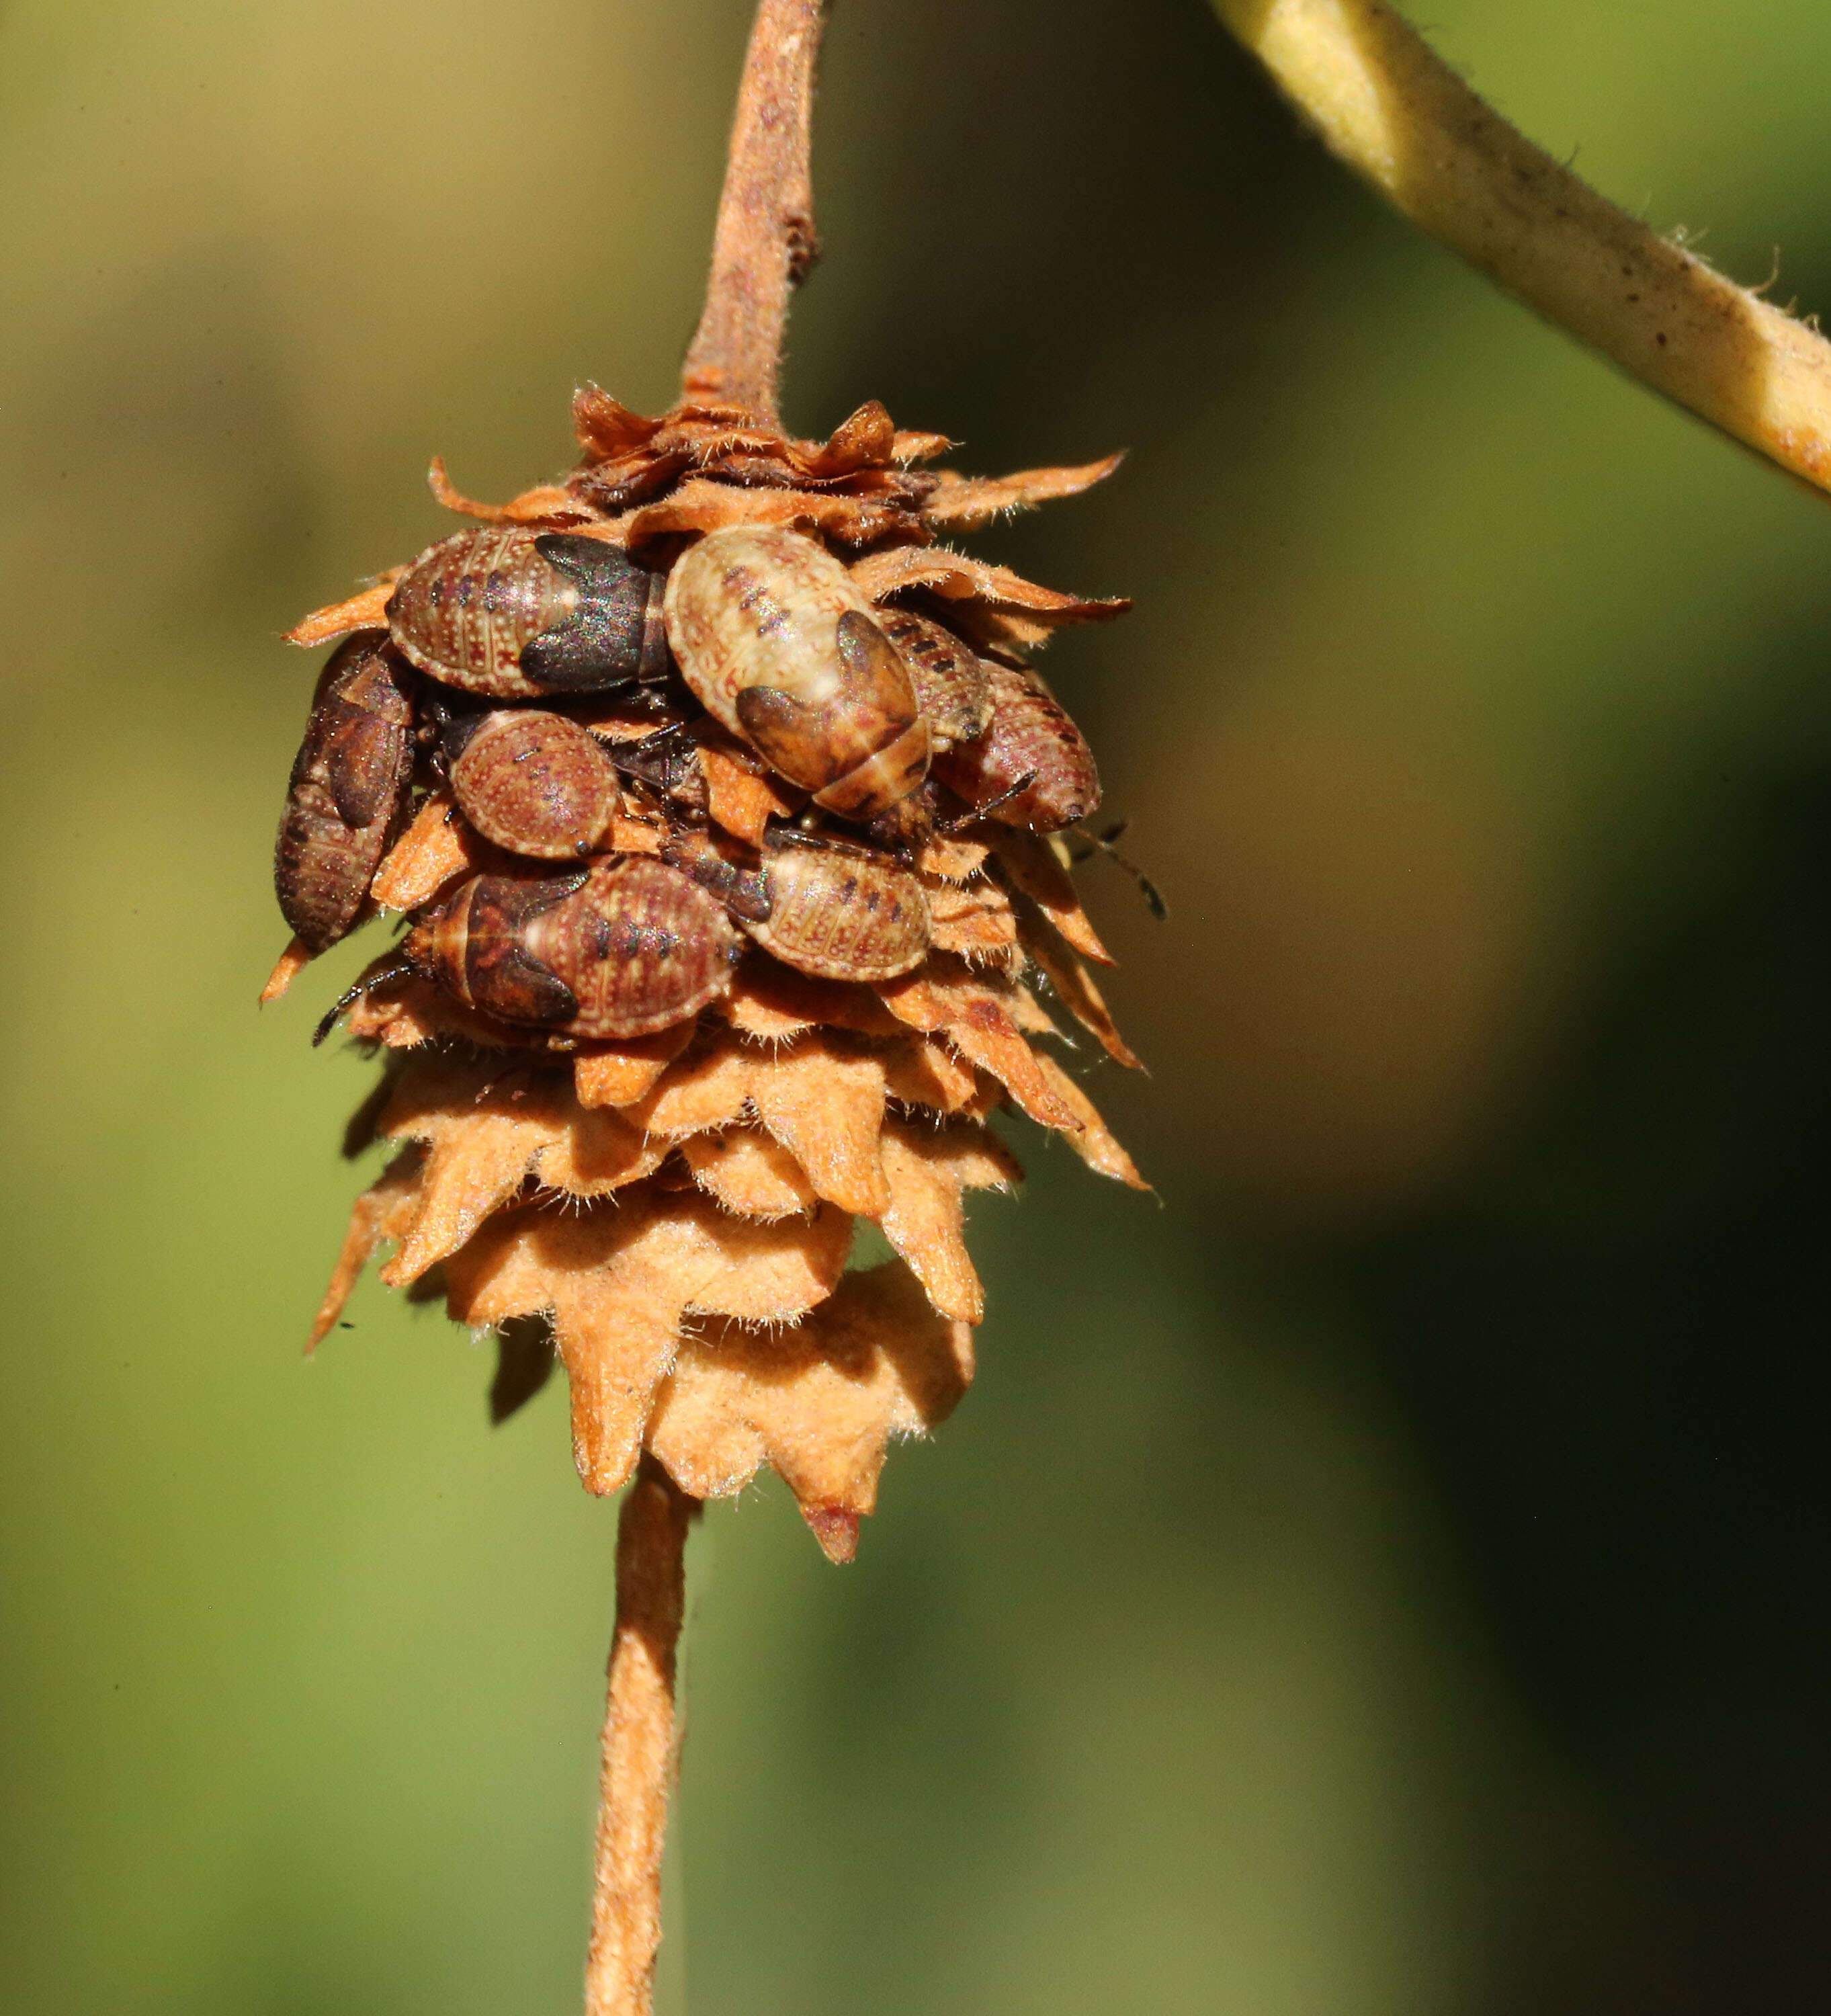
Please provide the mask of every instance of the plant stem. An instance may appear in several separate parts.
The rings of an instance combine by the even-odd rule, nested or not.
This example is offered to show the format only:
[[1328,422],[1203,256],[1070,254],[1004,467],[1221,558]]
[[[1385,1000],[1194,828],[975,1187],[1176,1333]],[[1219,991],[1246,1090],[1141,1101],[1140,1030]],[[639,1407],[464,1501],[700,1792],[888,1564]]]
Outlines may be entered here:
[[660,1941],[661,1870],[668,1798],[675,1761],[675,1686],[677,1649],[684,1613],[685,1539],[701,1502],[682,1492],[654,1458],[645,1456],[621,1509],[617,1557],[617,1618],[608,1670],[608,1701],[603,1730],[592,1922],[586,1972],[586,2016],[649,2016],[656,1959]]
[[[653,1456],[644,1455],[622,1505],[618,1527],[617,1618],[609,1664],[585,2001],[586,2016],[649,2016],[661,1928],[662,1859],[675,1752],[677,1648],[684,1615],[685,1539],[701,1503],[682,1491]],[[828,0],[758,0],[734,119],[704,311],[683,365],[682,392],[687,399],[728,404],[774,421],[789,299],[816,256],[809,157],[815,75]]]
[[1831,489],[1831,343],[1619,210],[1520,134],[1460,81],[1398,13],[1377,0],[1213,0],[1225,24],[1259,58],[1332,149],[1411,219],[1528,304],[1658,391],[1819,488]]
[[706,307],[683,365],[682,392],[688,399],[736,405],[769,420],[777,416],[780,360],[790,294],[806,275],[816,253],[810,167],[811,124],[816,65],[827,12],[826,0],[760,0],[745,62],[716,229]]

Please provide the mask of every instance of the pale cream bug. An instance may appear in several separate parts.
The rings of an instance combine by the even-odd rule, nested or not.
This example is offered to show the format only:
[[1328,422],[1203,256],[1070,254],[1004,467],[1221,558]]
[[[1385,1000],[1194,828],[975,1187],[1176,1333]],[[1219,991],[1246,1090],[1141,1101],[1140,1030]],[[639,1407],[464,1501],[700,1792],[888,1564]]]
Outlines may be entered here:
[[809,538],[778,527],[733,526],[707,534],[681,558],[669,576],[664,603],[668,639],[687,684],[718,720],[756,749],[785,779],[811,793],[816,805],[848,820],[877,821],[913,794],[926,777],[932,743],[908,668],[840,561]]
[[812,977],[868,983],[883,982],[915,969],[928,954],[932,918],[918,877],[875,852],[790,830],[769,836],[756,868],[743,867],[726,859],[703,830],[676,833],[663,846],[663,860],[682,869],[721,902],[747,934],[782,963]]

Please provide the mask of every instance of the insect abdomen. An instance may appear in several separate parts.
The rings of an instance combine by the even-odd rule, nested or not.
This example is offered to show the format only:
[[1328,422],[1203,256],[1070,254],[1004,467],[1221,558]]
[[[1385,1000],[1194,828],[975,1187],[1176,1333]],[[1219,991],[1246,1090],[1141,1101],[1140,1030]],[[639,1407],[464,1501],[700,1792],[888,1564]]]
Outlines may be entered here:
[[536,859],[576,859],[600,838],[619,806],[617,771],[595,739],[578,724],[558,715],[532,709],[498,711],[462,725],[462,743],[448,759],[451,788],[466,819],[485,839],[510,852]]
[[729,990],[739,942],[721,907],[684,873],[653,859],[631,856],[598,866],[580,894],[538,920],[529,934],[529,949],[554,966],[576,993],[579,1006],[574,1031],[583,1036],[626,1037],[650,1033],[681,1022]]
[[997,823],[1047,833],[1091,815],[1100,802],[1100,785],[1092,754],[1077,725],[1035,673],[987,660],[993,704],[991,723],[980,738],[948,752],[937,765],[937,776],[969,806],[984,805],[1023,784],[987,815]]
[[913,611],[891,607],[878,612],[879,625],[900,653],[911,674],[919,707],[927,722],[937,753],[983,734],[991,718],[992,702],[988,669],[969,646],[939,624]]

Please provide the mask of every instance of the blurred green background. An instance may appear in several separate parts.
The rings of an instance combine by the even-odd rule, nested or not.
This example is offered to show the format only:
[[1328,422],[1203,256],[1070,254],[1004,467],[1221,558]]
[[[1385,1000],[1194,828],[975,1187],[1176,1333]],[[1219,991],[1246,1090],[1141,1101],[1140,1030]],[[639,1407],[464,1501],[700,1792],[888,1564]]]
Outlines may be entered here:
[[[1196,0],[843,0],[832,36],[815,160],[826,257],[793,330],[791,419],[823,431],[866,396],[962,439],[966,466],[1134,452],[1102,492],[980,542],[1044,580],[1139,598],[1111,632],[1070,637],[1049,665],[1175,909],[1155,927],[1116,870],[1093,886],[1124,960],[1113,992],[1153,1067],[1093,1085],[1160,1190],[1160,1208],[1030,1138],[1021,1201],[983,1201],[980,1384],[955,1423],[894,1461],[854,1569],[827,1566],[772,1484],[713,1513],[696,1543],[685,1794],[664,2007],[675,2016],[1699,2016],[1831,2008],[1831,1489],[1823,1456],[1831,837],[1828,507],[1639,391],[1490,290],[1351,185],[1299,132]],[[254,996],[283,938],[268,880],[272,830],[313,667],[276,641],[300,613],[441,529],[420,477],[431,453],[473,495],[505,494],[567,463],[567,395],[593,376],[648,410],[670,396],[696,309],[746,0],[13,0],[0,14],[0,748],[7,1320],[0,1419],[0,2007],[56,2016],[545,2016],[575,2007],[614,1513],[571,1476],[557,1389],[487,1428],[489,1353],[372,1283],[315,1363],[298,1347],[357,1178],[336,1158],[354,1057],[306,1046],[354,947],[258,1017]],[[1434,0],[1437,44],[1551,151],[1775,297],[1831,304],[1831,10],[1807,1]]]

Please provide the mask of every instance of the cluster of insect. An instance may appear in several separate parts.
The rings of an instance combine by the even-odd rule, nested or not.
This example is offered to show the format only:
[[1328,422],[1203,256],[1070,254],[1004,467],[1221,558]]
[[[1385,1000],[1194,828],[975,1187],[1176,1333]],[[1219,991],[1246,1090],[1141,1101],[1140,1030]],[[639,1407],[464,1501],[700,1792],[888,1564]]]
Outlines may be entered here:
[[[882,983],[919,967],[930,949],[931,916],[917,867],[930,840],[980,822],[1049,835],[1093,812],[1100,787],[1086,740],[1038,677],[1012,655],[977,649],[931,614],[872,604],[829,549],[793,529],[740,524],[707,532],[654,568],[591,534],[498,525],[461,532],[430,547],[396,580],[380,627],[348,635],[323,670],[292,776],[275,855],[279,902],[304,952],[318,954],[372,914],[376,873],[423,796],[442,794],[480,871],[412,911],[397,952],[332,1009],[315,1040],[363,993],[416,977],[527,1042],[639,1038],[685,1022],[727,992],[750,948],[818,979]],[[772,815],[742,839],[712,818],[707,769],[714,751],[748,766],[771,794]]]

